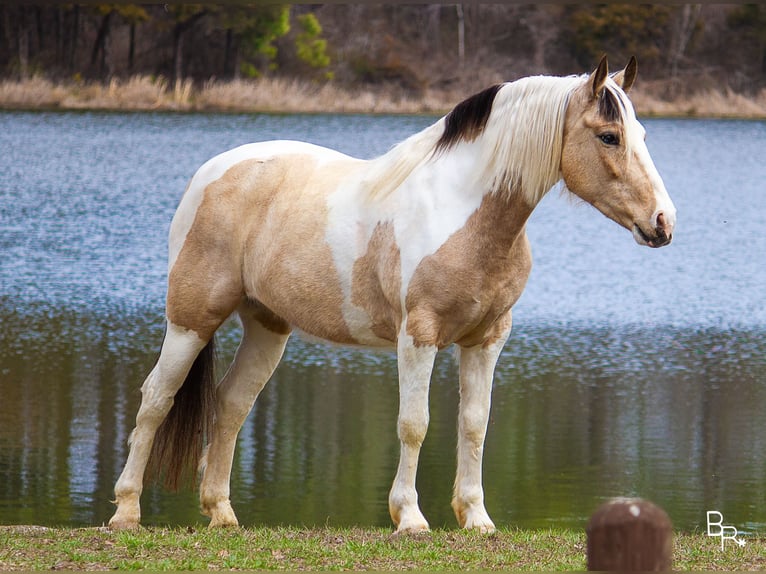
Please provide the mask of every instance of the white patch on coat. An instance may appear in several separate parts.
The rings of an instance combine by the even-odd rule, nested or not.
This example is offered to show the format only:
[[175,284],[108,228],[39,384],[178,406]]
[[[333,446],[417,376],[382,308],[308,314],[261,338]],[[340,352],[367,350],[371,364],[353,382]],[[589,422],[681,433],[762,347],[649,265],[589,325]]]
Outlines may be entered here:
[[371,319],[365,310],[351,302],[353,268],[355,261],[365,254],[372,234],[379,223],[393,222],[395,242],[400,252],[402,309],[411,278],[420,262],[426,257],[435,253],[453,234],[464,226],[469,218],[480,206],[485,191],[474,182],[472,167],[476,151],[469,144],[455,148],[448,154],[416,167],[400,186],[385,196],[368,201],[359,201],[359,194],[367,191],[355,181],[349,180],[328,197],[329,219],[325,236],[331,248],[335,265],[340,278],[344,297],[343,315],[353,337],[362,344],[389,347],[393,344],[376,336],[371,330]]

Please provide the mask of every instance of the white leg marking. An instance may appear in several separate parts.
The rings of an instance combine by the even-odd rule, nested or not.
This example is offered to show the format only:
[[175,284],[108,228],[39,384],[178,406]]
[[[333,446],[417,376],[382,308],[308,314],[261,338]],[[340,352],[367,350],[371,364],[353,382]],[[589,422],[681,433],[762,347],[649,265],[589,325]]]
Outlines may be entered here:
[[166,332],[159,359],[141,387],[142,399],[136,420],[136,426],[131,435],[129,455],[125,466],[115,486],[115,492],[117,509],[109,524],[113,529],[137,528],[140,520],[140,507],[139,500],[142,489],[144,472],[148,461],[156,431],[172,406],[174,396],[184,381],[195,359],[206,343],[194,333],[168,322]]
[[254,320],[242,314],[244,333],[233,362],[218,388],[216,395],[216,418],[206,458],[206,465],[200,489],[201,512],[211,517],[210,527],[236,526],[238,522],[230,502],[230,477],[237,436],[258,395],[268,381],[281,358],[289,336],[273,333]]
[[416,490],[416,475],[420,448],[425,437],[429,420],[428,395],[430,379],[437,348],[433,346],[416,347],[403,324],[398,343],[398,360],[400,401],[398,423],[398,433],[401,448],[399,466],[389,496],[389,509],[391,517],[397,527],[397,532],[429,530],[429,525],[418,506],[418,496]]
[[492,532],[496,529],[485,508],[482,481],[482,462],[483,450],[490,409],[492,384],[495,365],[509,333],[510,329],[499,340],[484,349],[481,345],[460,349],[460,398],[458,431],[457,470],[452,503],[453,510],[461,527],[469,529],[476,529],[482,532]]

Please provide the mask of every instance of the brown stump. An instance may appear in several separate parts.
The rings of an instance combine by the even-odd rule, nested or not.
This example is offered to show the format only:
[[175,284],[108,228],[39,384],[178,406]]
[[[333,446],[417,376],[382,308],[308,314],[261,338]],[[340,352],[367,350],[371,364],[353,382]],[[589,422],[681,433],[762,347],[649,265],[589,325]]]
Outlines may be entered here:
[[669,518],[664,510],[650,502],[642,499],[618,498],[603,504],[592,514],[587,527],[587,568],[592,571],[669,571],[672,567],[672,526]]

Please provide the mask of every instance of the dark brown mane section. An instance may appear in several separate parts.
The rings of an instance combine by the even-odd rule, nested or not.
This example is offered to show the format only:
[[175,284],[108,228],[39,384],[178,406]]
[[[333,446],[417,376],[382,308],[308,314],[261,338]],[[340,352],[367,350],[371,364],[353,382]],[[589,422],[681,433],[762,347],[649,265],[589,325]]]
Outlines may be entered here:
[[436,153],[450,148],[461,141],[474,141],[485,127],[489,117],[495,97],[503,84],[496,84],[468,98],[460,103],[446,116],[444,132],[437,143],[435,149]]

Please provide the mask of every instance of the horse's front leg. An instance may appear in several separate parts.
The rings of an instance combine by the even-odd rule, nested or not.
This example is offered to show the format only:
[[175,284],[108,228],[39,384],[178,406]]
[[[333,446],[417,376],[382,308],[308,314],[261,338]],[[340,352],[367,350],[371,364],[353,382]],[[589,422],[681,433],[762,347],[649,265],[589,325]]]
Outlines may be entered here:
[[391,517],[397,528],[397,532],[429,530],[429,526],[418,505],[418,496],[416,490],[416,475],[420,448],[425,437],[429,420],[428,395],[431,374],[437,350],[436,346],[416,346],[410,336],[405,334],[404,328],[397,345],[400,401],[397,427],[401,450],[398,469],[389,496],[389,509]]
[[484,495],[482,483],[482,460],[484,443],[489,416],[493,376],[495,365],[510,332],[510,315],[508,315],[508,326],[496,340],[488,344],[460,348],[460,398],[458,432],[457,470],[452,503],[453,510],[461,527],[486,532],[494,532],[495,526],[484,507]]

